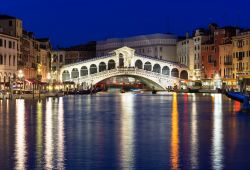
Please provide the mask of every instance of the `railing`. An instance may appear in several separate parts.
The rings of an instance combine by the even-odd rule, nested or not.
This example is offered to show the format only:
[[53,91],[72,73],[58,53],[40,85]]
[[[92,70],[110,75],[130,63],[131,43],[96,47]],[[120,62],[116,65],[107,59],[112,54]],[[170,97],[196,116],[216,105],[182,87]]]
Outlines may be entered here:
[[181,68],[187,68],[187,66],[183,64],[177,63],[179,62],[174,62],[162,59],[155,58],[150,56],[147,56],[135,53],[136,56],[140,57],[154,60],[166,63],[176,65],[180,67]]
[[106,58],[111,57],[117,55],[114,53],[110,53],[110,54],[103,56],[99,57],[95,57],[90,59],[79,62],[74,63],[70,64],[68,64],[61,67],[63,68],[68,67],[76,65],[78,65],[93,61]]
[[179,78],[177,77],[172,77],[172,76],[159,73],[151,71],[143,70],[145,69],[140,69],[133,67],[124,67],[122,68],[117,68],[110,70],[106,70],[101,72],[93,73],[95,74],[90,74],[85,76],[81,76],[77,78],[75,78],[68,80],[64,80],[67,81],[74,81],[76,82],[80,80],[81,79],[90,79],[95,77],[99,77],[104,75],[116,73],[130,73],[134,74],[135,73],[142,74],[146,75],[157,76],[157,78]]

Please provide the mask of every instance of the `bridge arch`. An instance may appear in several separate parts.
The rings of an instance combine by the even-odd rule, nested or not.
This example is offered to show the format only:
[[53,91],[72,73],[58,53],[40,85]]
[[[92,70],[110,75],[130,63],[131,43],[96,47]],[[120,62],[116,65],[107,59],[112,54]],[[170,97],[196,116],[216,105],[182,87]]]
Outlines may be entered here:
[[173,68],[171,71],[171,76],[174,77],[179,78],[179,70],[177,68]]
[[88,68],[85,66],[83,66],[81,67],[80,76],[87,76],[88,74]]
[[105,71],[106,69],[106,63],[105,62],[101,62],[99,65],[99,72]]
[[153,72],[160,73],[161,73],[161,66],[159,64],[155,64],[153,67]]
[[186,70],[182,70],[180,74],[180,78],[183,79],[187,80],[188,78],[188,72]]
[[149,71],[153,70],[152,69],[152,64],[150,62],[146,62],[144,65],[144,70]]
[[114,69],[116,66],[116,64],[114,60],[112,59],[108,61],[108,70]]
[[68,70],[64,70],[62,74],[62,81],[66,81],[70,79],[70,74]]
[[91,85],[94,85],[104,80],[108,79],[112,77],[122,76],[126,76],[133,77],[140,80],[144,83],[148,85],[149,88],[153,88],[157,90],[166,90],[166,89],[161,83],[157,81],[151,80],[148,76],[144,75],[130,74],[131,73],[126,74],[118,73],[114,75],[104,76],[102,76],[97,79],[93,80],[95,81],[88,82],[90,83],[94,83]]
[[95,64],[91,64],[90,67],[90,74],[94,74],[97,73],[97,66]]
[[79,70],[77,68],[73,68],[71,72],[71,78],[78,78],[79,76]]
[[169,76],[170,74],[170,70],[168,66],[164,66],[162,69],[162,74],[165,75]]
[[141,60],[139,59],[137,59],[135,63],[135,67],[139,69],[143,69],[143,64]]

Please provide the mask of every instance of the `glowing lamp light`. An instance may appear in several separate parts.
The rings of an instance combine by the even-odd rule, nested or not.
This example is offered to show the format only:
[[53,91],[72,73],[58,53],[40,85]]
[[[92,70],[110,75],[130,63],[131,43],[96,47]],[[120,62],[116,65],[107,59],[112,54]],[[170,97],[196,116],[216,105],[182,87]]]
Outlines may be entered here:
[[18,72],[18,78],[21,78],[19,79],[23,78],[24,74],[23,76],[23,72],[24,71],[20,70]]
[[49,72],[47,75],[47,79],[50,80],[51,78],[51,74]]

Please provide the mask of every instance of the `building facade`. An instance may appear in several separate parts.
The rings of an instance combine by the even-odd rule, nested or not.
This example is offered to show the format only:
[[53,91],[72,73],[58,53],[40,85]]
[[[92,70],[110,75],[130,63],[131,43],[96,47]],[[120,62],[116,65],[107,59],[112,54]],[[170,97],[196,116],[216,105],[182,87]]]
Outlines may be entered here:
[[220,65],[221,75],[222,78],[227,79],[232,79],[233,77],[233,57],[232,52],[233,46],[231,42],[225,42],[219,46]]
[[193,79],[195,80],[199,80],[204,77],[202,75],[204,68],[204,66],[202,64],[202,44],[208,40],[209,38],[209,37],[206,33],[206,31],[201,29],[197,29],[193,38],[194,44],[194,64]]
[[248,30],[242,32],[236,36],[232,37],[232,43],[233,49],[232,47],[233,59],[233,77],[236,78],[241,75],[250,75],[250,31]]
[[6,82],[10,82],[10,81],[15,79],[16,78],[17,68],[17,57],[18,53],[17,46],[18,39],[12,36],[0,33],[0,77],[1,89],[3,84],[3,86],[4,86]]
[[66,52],[61,50],[57,50],[59,51],[54,51],[52,52],[51,65],[51,81],[54,82],[59,82],[60,78],[60,70],[63,65],[65,65],[65,56]]
[[[7,34],[7,35],[15,37],[17,40],[17,69],[22,71],[23,73],[24,79],[31,80],[39,80],[37,81],[45,80],[45,72],[50,72],[50,66],[51,65],[47,63],[48,60],[50,63],[50,56],[51,46],[47,47],[48,42],[44,42],[43,39],[36,39],[33,33],[31,32],[25,31],[22,26],[22,20],[19,19],[11,16],[5,15],[0,15],[0,33]],[[45,63],[41,64],[40,61],[46,61],[46,64]]]
[[96,57],[105,55],[114,50],[121,47],[126,46],[135,49],[137,54],[148,56],[169,61],[173,61],[175,62],[177,61],[176,52],[176,48],[177,38],[175,35],[167,34],[151,34],[149,35],[143,35],[126,38],[124,38],[118,39],[120,38],[109,39],[102,41],[97,41],[96,50],[97,50],[96,55],[98,56]]
[[188,38],[188,35],[186,38],[178,41],[177,44],[177,60],[180,64],[184,64],[185,65],[189,68],[190,72],[189,78],[192,79],[193,79],[194,69],[194,43],[193,38]]

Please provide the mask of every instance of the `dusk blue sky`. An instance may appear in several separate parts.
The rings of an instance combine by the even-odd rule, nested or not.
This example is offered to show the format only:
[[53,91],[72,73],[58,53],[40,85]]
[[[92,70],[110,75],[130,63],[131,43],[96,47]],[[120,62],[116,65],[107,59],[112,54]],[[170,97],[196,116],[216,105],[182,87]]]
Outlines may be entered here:
[[23,19],[24,28],[29,31],[33,31],[37,37],[49,37],[54,45],[66,46],[84,43],[93,40],[102,40],[107,38],[120,37],[152,33],[163,33],[170,32],[179,35],[184,35],[186,31],[190,32],[197,27],[205,27],[212,22],[217,22],[220,26],[231,25],[235,25],[248,28],[250,27],[250,0],[210,0],[205,1],[197,0],[129,0],[75,0],[0,0],[0,13],[8,14]]

